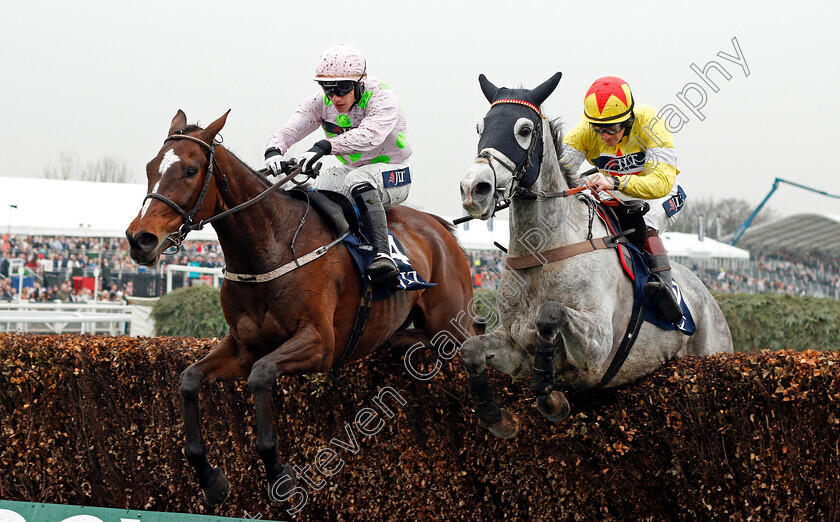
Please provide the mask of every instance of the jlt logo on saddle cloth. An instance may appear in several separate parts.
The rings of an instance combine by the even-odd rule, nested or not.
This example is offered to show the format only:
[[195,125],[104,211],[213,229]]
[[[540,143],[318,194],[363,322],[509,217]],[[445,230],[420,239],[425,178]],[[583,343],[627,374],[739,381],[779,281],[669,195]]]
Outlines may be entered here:
[[411,183],[409,167],[404,167],[404,168],[382,172],[383,182],[385,188],[390,188],[403,186]]

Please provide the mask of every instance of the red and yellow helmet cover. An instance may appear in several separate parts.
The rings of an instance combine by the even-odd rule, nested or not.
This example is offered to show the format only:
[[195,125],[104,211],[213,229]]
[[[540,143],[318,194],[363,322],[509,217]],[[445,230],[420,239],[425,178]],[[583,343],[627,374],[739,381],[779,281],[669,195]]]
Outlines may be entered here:
[[631,117],[634,103],[628,83],[618,77],[608,76],[596,80],[586,93],[584,101],[584,118],[591,123],[604,125],[621,122]]

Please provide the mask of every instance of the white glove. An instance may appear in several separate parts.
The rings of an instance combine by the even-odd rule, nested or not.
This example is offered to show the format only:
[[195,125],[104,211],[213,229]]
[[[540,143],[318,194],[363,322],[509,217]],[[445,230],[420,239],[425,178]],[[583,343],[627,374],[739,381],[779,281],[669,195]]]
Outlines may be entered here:
[[286,173],[288,170],[288,163],[278,149],[274,148],[271,148],[265,151],[265,166],[271,171],[273,175],[278,176],[282,173]]

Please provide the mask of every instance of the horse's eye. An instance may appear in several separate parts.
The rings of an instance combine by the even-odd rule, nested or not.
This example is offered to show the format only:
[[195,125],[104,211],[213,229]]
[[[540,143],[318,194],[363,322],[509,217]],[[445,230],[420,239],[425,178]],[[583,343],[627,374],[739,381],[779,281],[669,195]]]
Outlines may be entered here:
[[185,174],[187,178],[191,178],[197,175],[199,171],[199,169],[193,166],[189,166],[186,170]]
[[476,125],[476,130],[479,135],[481,135],[483,133],[484,127],[484,120],[482,119],[478,121]]
[[523,126],[519,131],[519,135],[523,137],[528,137],[531,133],[531,128],[526,126]]

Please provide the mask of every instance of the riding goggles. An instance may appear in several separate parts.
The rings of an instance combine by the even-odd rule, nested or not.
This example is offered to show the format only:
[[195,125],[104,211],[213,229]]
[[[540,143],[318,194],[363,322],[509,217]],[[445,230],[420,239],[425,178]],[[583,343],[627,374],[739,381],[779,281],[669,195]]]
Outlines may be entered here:
[[336,96],[344,96],[353,91],[355,82],[351,80],[344,80],[342,81],[331,82],[325,81],[318,82],[327,96],[329,97]]
[[591,129],[598,134],[606,133],[610,135],[614,135],[619,133],[623,127],[622,123],[618,123],[610,125],[598,125],[590,123]]

